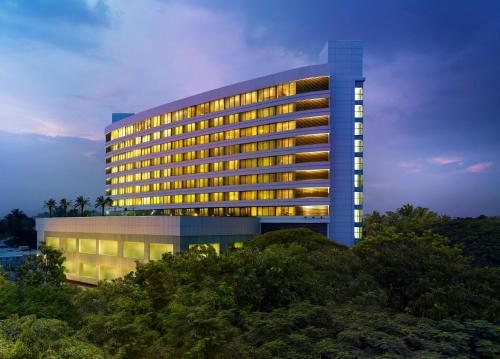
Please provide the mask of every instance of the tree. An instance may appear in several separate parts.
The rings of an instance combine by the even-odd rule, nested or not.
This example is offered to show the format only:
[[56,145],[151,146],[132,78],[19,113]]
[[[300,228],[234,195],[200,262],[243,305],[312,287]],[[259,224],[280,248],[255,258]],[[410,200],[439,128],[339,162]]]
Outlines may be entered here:
[[[179,254],[165,254],[161,260],[137,264],[136,271],[114,281],[101,281],[96,288],[83,289],[63,283],[63,258],[60,252],[42,245],[40,258],[20,270],[17,282],[0,278],[0,358],[214,358],[472,358],[500,358],[500,267],[474,266],[461,247],[452,246],[449,240],[431,231],[435,223],[441,226],[443,218],[411,206],[405,206],[395,214],[373,214],[371,234],[351,248],[342,247],[311,231],[304,229],[283,230],[259,235],[241,248],[223,251],[219,256],[210,245],[200,245]],[[470,229],[468,223],[443,228],[460,242],[472,244],[471,251],[494,251],[496,224],[481,218]],[[471,235],[472,230],[480,233],[475,237]]]
[[39,254],[33,258],[26,261],[25,264],[16,269],[16,281],[22,285],[26,285],[36,287],[46,284],[56,285],[57,286],[62,284],[65,280],[64,266],[63,265],[65,259],[60,251],[49,246],[42,242],[39,247]]
[[423,207],[415,207],[409,204],[406,204],[394,212],[390,211],[383,215],[376,211],[365,219],[364,237],[381,234],[389,228],[393,228],[395,232],[402,233],[414,233],[418,235],[422,234],[427,230],[431,230],[441,223],[444,223],[450,219],[446,216],[440,216],[435,212]]
[[496,267],[500,266],[500,217],[492,217],[480,216],[476,218],[457,218],[441,224],[434,228],[434,231],[448,238],[452,244],[462,247],[464,255],[474,257],[474,265],[481,266]]
[[82,341],[76,337],[73,329],[65,322],[59,320],[39,318],[35,315],[27,316],[14,316],[1,322],[0,331],[0,358],[56,358],[79,359],[103,359],[107,357],[104,352],[93,345]]
[[76,208],[80,208],[80,214],[83,218],[84,214],[84,207],[90,204],[90,200],[89,199],[84,197],[85,196],[78,196],[75,201],[75,203],[74,207]]
[[71,201],[69,201],[65,198],[62,198],[59,203],[60,206],[63,210],[65,218],[67,215],[67,210],[71,205]]
[[500,293],[500,271],[472,267],[472,259],[462,256],[460,248],[452,247],[446,238],[428,231],[419,236],[412,233],[397,233],[390,227],[385,233],[367,237],[352,249],[359,258],[362,270],[373,277],[386,294],[388,307],[398,311],[439,320],[445,318],[468,319],[494,319],[500,306],[500,301],[493,293]]
[[303,246],[310,250],[331,246],[340,249],[345,249],[348,247],[333,241],[331,241],[322,235],[307,228],[294,228],[290,229],[286,229],[268,232],[257,236],[248,242],[248,245],[255,246],[262,249],[268,246],[278,244],[283,245],[298,244]]
[[52,217],[52,212],[56,205],[56,201],[52,198],[44,202],[44,208],[48,208],[49,212],[49,216]]
[[96,198],[95,207],[96,208],[101,208],[101,215],[104,216],[105,207],[111,205],[112,203],[112,199],[109,197],[100,196]]
[[14,209],[0,221],[0,230],[6,237],[10,237],[9,241],[10,245],[16,246],[21,245],[28,245],[31,247],[36,247],[36,232],[34,228],[35,224],[34,219],[29,217],[22,211],[18,209]]

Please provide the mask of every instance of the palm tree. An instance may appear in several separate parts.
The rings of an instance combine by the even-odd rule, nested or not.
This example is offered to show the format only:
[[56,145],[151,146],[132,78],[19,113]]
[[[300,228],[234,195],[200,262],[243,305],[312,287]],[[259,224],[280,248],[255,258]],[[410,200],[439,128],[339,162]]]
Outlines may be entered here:
[[100,196],[96,198],[95,204],[95,208],[101,207],[101,215],[104,216],[105,207],[112,204],[112,199],[109,197]]
[[71,201],[69,201],[65,198],[62,198],[59,203],[60,207],[63,208],[64,214],[65,217],[67,214],[67,208],[71,206]]
[[52,211],[56,205],[56,201],[52,198],[44,202],[44,208],[48,208],[49,212],[49,216],[51,217],[52,215]]
[[78,196],[75,201],[74,209],[75,208],[80,208],[80,212],[82,217],[84,216],[84,207],[90,204],[90,202],[89,198],[85,198],[84,196]]

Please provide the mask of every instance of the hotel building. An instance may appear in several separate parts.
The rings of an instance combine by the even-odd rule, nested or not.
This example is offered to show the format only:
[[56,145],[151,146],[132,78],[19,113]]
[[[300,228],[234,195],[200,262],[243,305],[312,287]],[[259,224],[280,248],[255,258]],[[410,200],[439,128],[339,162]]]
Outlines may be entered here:
[[[165,221],[165,217],[183,218],[189,216],[192,225],[203,217],[205,226],[217,216],[220,225],[225,219],[238,217],[249,231],[237,235],[247,235],[287,227],[308,227],[346,245],[353,245],[362,235],[363,187],[363,103],[362,44],[357,41],[333,41],[328,43],[328,60],[326,64],[314,65],[290,70],[231,85],[172,102],[135,114],[114,114],[112,122],[105,130],[106,193],[113,201],[111,212],[129,221],[139,221],[147,215],[153,221]],[[172,251],[181,250],[190,244],[180,240]],[[59,238],[57,230],[45,231],[53,238]],[[106,233],[106,223],[102,222],[98,227]],[[116,221],[115,217],[107,216],[102,221]],[[228,237],[222,248],[235,239]],[[143,235],[152,235],[146,227]],[[206,235],[217,236],[216,230]],[[116,223],[111,226],[119,232]]]

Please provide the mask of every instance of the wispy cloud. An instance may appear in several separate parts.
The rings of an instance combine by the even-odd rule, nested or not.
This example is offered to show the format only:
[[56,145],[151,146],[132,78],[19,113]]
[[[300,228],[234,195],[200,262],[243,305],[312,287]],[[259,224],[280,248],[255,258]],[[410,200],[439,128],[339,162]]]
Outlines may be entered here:
[[442,156],[437,156],[430,159],[430,162],[441,165],[446,165],[460,163],[463,161],[463,158],[456,156],[450,156],[440,155]]
[[[95,14],[105,15],[107,26],[76,26],[84,32],[66,30],[67,22],[48,22],[44,19],[34,19],[32,14],[23,18],[28,29],[42,22],[52,29],[52,33],[64,33],[74,37],[77,44],[82,37],[93,44],[76,48],[60,42],[42,40],[29,32],[16,34],[16,42],[10,34],[0,32],[0,45],[2,49],[0,60],[0,102],[5,104],[0,115],[0,130],[15,132],[31,132],[50,135],[68,135],[89,138],[102,138],[104,126],[110,123],[110,113],[124,111],[136,112],[206,90],[255,77],[311,63],[311,59],[302,53],[279,46],[266,44],[262,35],[267,30],[250,26],[244,14],[185,2],[164,2],[157,0],[146,0],[138,2],[126,2],[110,0],[105,3],[99,1],[80,4],[77,10],[88,15],[89,23]],[[36,118],[51,119],[43,124]],[[21,8],[25,13],[32,10]],[[255,36],[247,36],[253,32]]]
[[493,162],[481,162],[477,163],[468,167],[467,167],[466,171],[473,173],[478,173],[483,172],[493,166]]

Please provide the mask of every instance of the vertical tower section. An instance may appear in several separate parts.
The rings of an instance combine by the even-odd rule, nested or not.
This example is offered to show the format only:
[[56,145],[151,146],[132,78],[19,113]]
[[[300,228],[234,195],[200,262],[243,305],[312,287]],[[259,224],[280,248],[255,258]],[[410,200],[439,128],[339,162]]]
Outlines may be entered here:
[[330,116],[331,120],[330,133],[330,205],[329,238],[345,245],[351,246],[362,237],[363,213],[363,86],[364,80],[362,68],[363,48],[361,41],[330,41],[328,45],[328,62],[330,70]]

